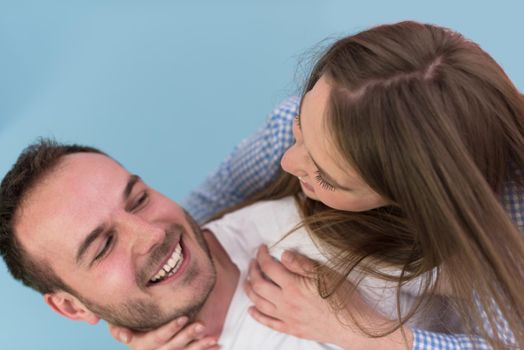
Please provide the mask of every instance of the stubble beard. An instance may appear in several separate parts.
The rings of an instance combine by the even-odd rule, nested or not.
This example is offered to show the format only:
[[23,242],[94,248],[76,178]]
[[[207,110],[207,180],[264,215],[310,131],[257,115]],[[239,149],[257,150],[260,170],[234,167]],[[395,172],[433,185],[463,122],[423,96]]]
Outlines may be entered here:
[[[204,271],[196,264],[188,268],[179,284],[183,285],[192,281],[204,274],[209,274],[200,285],[195,287],[195,292],[185,304],[170,310],[162,310],[155,301],[139,299],[130,300],[114,305],[103,305],[83,297],[79,292],[75,295],[85,306],[99,317],[112,324],[138,331],[145,331],[157,328],[181,316],[187,316],[192,322],[204,305],[216,283],[216,270],[212,256],[199,224],[185,211],[186,219],[194,233],[195,238],[198,244],[204,251],[208,258],[205,263],[208,271]],[[151,261],[146,265],[159,266],[159,257],[164,257],[174,237],[173,229],[183,230],[183,235],[187,234],[180,225],[173,225],[166,233],[166,240],[151,255]],[[149,267],[138,273],[137,280],[139,286],[144,271],[150,271]],[[177,298],[175,290],[172,298]]]

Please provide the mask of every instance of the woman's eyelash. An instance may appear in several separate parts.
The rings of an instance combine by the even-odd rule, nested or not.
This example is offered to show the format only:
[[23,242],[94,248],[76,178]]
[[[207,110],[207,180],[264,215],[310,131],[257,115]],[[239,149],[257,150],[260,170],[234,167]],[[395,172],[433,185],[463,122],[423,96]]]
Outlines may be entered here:
[[299,128],[301,127],[300,122],[300,114],[297,114],[295,117],[295,119]]
[[322,177],[319,171],[317,171],[316,174],[315,179],[323,189],[331,191],[335,191],[335,187],[325,180]]

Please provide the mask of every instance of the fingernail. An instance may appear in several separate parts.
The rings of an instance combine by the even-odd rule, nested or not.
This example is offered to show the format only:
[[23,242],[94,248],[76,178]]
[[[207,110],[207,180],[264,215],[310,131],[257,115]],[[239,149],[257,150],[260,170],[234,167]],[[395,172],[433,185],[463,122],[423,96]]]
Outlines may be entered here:
[[284,251],[284,253],[282,255],[282,261],[288,263],[292,263],[294,259],[294,254],[288,251]]
[[128,334],[124,334],[120,335],[120,340],[124,343],[126,344],[130,342],[131,338],[130,340],[130,335]]
[[183,326],[188,320],[189,319],[185,316],[180,317],[177,321],[177,323],[179,326]]
[[203,325],[199,324],[198,323],[195,327],[195,332],[199,333],[203,331],[205,327]]
[[212,346],[217,344],[217,341],[213,339],[207,342],[207,346]]

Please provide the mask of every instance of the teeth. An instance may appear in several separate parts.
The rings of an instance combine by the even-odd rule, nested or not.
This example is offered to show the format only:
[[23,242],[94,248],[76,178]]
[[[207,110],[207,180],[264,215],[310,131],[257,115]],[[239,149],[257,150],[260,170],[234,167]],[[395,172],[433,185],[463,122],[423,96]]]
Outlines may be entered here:
[[172,255],[168,260],[166,264],[160,270],[151,280],[153,282],[157,282],[161,280],[167,276],[168,277],[174,274],[178,269],[183,261],[182,250],[180,242],[175,249]]

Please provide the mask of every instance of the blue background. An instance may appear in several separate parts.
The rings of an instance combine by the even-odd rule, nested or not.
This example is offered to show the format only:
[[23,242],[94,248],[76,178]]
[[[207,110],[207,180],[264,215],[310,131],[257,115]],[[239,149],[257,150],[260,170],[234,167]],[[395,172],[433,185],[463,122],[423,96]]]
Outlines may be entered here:
[[[0,176],[4,175],[22,148],[39,136],[52,136],[61,141],[92,144],[105,150],[153,186],[175,199],[181,199],[210,172],[237,142],[260,126],[274,105],[287,96],[297,92],[303,75],[297,67],[322,40],[356,32],[377,24],[412,19],[452,27],[477,42],[499,62],[520,90],[524,88],[523,10],[518,1],[366,1],[276,1],[180,1],[112,1],[0,0]],[[11,280],[2,261],[0,265],[0,349],[124,349],[112,339],[103,323],[94,327],[64,319],[53,313],[43,302],[41,296]]]

